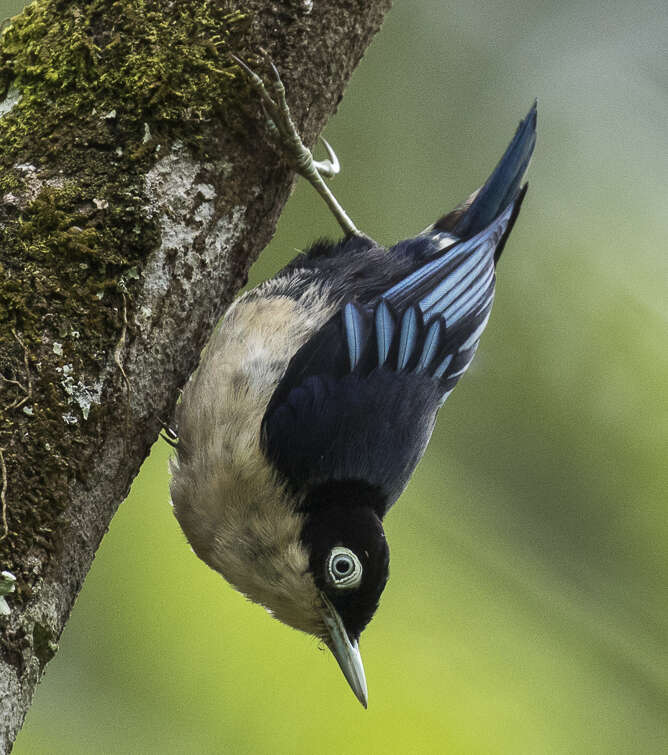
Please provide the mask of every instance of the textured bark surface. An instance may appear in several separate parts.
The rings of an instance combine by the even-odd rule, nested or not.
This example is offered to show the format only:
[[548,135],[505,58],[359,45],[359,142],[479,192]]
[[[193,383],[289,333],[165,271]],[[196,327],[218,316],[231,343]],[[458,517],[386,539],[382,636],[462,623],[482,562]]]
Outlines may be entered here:
[[0,617],[0,752],[9,752],[45,666],[56,651],[58,639],[106,528],[157,435],[160,419],[171,417],[179,389],[194,367],[212,327],[245,281],[248,268],[270,238],[294,177],[267,142],[258,103],[228,56],[230,51],[248,59],[265,47],[281,72],[293,111],[306,143],[311,144],[337,106],[345,84],[388,9],[390,0],[328,0],[324,2],[247,2],[241,7],[217,0],[96,0],[92,1],[38,0],[5,30],[0,48],[0,348],[0,568],[16,576],[16,590],[7,597],[8,615]]

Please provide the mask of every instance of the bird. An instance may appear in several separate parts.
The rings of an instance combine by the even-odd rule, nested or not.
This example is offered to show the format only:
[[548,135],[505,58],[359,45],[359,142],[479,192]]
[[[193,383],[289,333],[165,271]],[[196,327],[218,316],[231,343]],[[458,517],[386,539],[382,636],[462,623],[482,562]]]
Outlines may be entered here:
[[402,493],[428,444],[438,412],[473,359],[493,305],[496,267],[529,186],[523,181],[536,143],[537,104],[532,106],[488,180],[465,201],[417,235],[385,249],[356,228],[323,179],[336,173],[340,166],[333,149],[324,141],[329,159],[317,162],[298,136],[278,70],[269,60],[270,73],[264,79],[238,57],[233,57],[252,88],[259,94],[270,132],[298,173],[308,179],[323,197],[344,231],[340,241],[318,240],[274,276],[241,296],[229,307],[182,392],[175,414],[176,436],[170,490],[174,513],[194,552],[241,593],[287,625],[315,636],[330,649],[355,695],[366,709],[368,690],[359,645],[361,634],[375,613],[389,576],[389,551],[382,520]]

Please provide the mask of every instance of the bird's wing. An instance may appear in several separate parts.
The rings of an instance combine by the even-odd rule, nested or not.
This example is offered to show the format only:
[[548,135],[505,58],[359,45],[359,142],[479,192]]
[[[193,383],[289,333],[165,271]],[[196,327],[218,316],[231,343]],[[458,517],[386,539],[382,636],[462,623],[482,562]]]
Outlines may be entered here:
[[496,248],[503,243],[517,214],[523,195],[522,191],[487,229],[463,242],[453,243],[437,258],[425,263],[367,304],[349,300],[293,357],[267,408],[263,422],[263,442],[266,455],[291,484],[302,489],[331,480],[362,480],[381,489],[389,507],[404,488],[430,437],[437,410],[471,362],[491,310],[495,280],[494,261]]
[[519,211],[527,187],[521,184],[536,142],[536,107],[535,102],[490,177],[467,201],[441,219],[415,239],[399,243],[388,252],[385,264],[373,255],[378,251],[357,243],[357,261],[338,273],[351,244],[318,246],[305,260],[335,287],[337,279],[350,298],[330,320],[301,347],[293,357],[268,406],[263,421],[263,451],[291,485],[302,490],[332,480],[358,480],[379,488],[388,508],[404,488],[429,439],[437,410],[472,361],[491,310],[495,283],[495,266]]

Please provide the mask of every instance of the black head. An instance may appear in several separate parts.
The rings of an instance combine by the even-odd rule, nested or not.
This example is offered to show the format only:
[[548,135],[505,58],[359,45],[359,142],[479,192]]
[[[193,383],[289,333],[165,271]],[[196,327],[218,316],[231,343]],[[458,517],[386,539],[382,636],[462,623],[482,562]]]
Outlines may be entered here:
[[351,641],[356,641],[373,616],[388,578],[389,566],[389,550],[378,512],[384,511],[385,503],[377,489],[358,481],[333,481],[314,488],[304,501],[303,510],[306,515],[302,538],[310,553],[310,568],[318,589],[325,594],[338,613]]

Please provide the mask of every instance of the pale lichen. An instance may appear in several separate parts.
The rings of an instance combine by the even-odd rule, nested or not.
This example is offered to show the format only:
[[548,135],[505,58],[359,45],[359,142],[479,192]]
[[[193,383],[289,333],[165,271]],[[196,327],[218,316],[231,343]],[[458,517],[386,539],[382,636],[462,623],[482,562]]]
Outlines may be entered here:
[[[219,254],[232,240],[217,231],[222,224],[238,233],[239,226],[234,224],[241,216],[241,208],[233,207],[222,217],[216,217],[216,201],[219,189],[201,179],[202,164],[187,144],[177,140],[172,146],[170,152],[158,161],[145,176],[144,194],[147,201],[146,211],[161,227],[161,242],[147,261],[142,278],[143,284],[138,298],[145,303],[136,314],[136,325],[140,330],[147,325],[155,310],[151,305],[161,301],[175,280],[192,275],[193,271],[209,264],[212,256]],[[206,163],[204,167],[222,183],[230,173],[231,166],[219,160]],[[207,234],[208,242],[204,249],[196,249],[196,239],[203,234]],[[176,249],[182,252],[175,259],[173,254]]]
[[84,420],[88,419],[91,407],[95,404],[100,404],[103,387],[103,381],[99,380],[91,384],[86,384],[82,379],[76,380],[73,374],[73,368],[71,364],[67,364],[55,370],[62,372],[61,386],[68,397],[68,403],[77,405],[81,412]]
[[5,598],[5,596],[12,594],[15,589],[16,577],[9,571],[5,570],[0,573],[0,616],[7,616],[12,612]]
[[9,87],[4,98],[0,103],[0,118],[13,109],[20,101],[22,96],[19,89],[16,85],[16,83],[12,83]]

